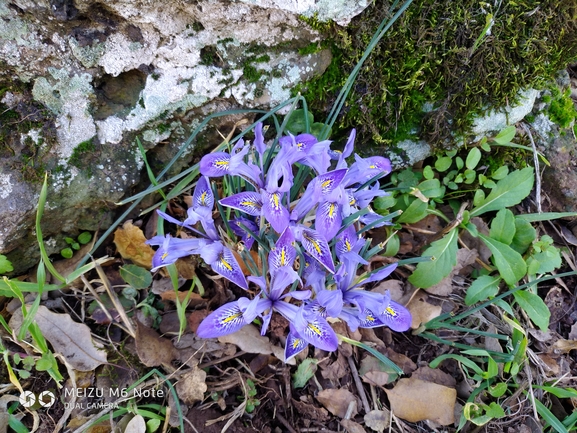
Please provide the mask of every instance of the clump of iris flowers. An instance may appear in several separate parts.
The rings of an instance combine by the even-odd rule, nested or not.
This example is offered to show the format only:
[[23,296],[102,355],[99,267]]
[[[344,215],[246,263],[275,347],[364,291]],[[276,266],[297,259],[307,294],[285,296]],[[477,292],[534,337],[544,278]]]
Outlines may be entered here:
[[[174,238],[169,235],[155,237],[147,242],[158,247],[153,259],[154,270],[173,263],[180,257],[199,255],[217,273],[247,291],[251,282],[259,292],[254,298],[242,297],[215,310],[198,326],[197,335],[204,338],[219,337],[236,331],[258,318],[262,324],[261,333],[265,334],[273,314],[280,314],[290,322],[290,328],[285,347],[286,361],[310,345],[332,352],[338,348],[338,337],[326,319],[333,318],[346,322],[351,329],[385,326],[400,332],[410,329],[411,315],[406,308],[392,300],[389,293],[381,294],[364,290],[365,285],[384,279],[394,271],[396,263],[369,273],[359,271],[380,248],[370,248],[370,241],[361,236],[370,228],[387,224],[391,216],[380,216],[370,209],[373,198],[387,194],[380,189],[378,179],[391,172],[390,160],[379,156],[362,158],[355,154],[351,166],[345,161],[353,152],[355,133],[353,129],[342,153],[330,149],[330,141],[318,141],[312,134],[288,135],[269,145],[264,140],[263,126],[260,122],[255,128],[255,138],[252,144],[239,139],[230,152],[219,152],[205,155],[200,162],[200,174],[186,219],[182,222],[160,211],[160,215],[168,221],[189,229],[195,237],[187,239]],[[229,231],[215,225],[213,214],[217,200],[211,187],[212,179],[220,179],[224,184],[236,186],[236,191],[218,200],[219,207],[230,208],[231,219],[225,221]],[[237,251],[254,274],[246,278],[232,250]],[[260,269],[252,258],[250,250],[256,250],[262,259]]]

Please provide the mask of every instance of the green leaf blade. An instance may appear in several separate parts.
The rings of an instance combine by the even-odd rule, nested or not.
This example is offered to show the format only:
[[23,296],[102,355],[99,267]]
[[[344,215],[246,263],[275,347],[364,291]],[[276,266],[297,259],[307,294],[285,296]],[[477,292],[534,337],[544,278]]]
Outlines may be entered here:
[[478,302],[481,302],[496,295],[499,291],[499,283],[502,279],[499,277],[492,277],[487,275],[483,275],[476,279],[467,290],[465,301],[466,305],[470,306]]
[[477,216],[490,211],[498,210],[516,205],[529,195],[533,187],[534,180],[532,167],[526,167],[526,168],[512,172],[503,179],[499,181],[482,203],[471,211],[471,217]]
[[152,283],[152,277],[149,271],[139,266],[135,265],[127,265],[120,268],[120,274],[123,279],[131,286],[136,289],[143,289],[149,287]]
[[514,215],[510,210],[506,209],[501,209],[491,223],[490,230],[490,237],[494,239],[507,245],[510,245],[512,241],[515,234],[515,219]]
[[511,286],[524,277],[527,271],[527,265],[520,254],[507,245],[480,233],[479,236],[485,243],[492,253],[494,262],[501,276],[506,283]]
[[456,229],[451,231],[442,238],[432,243],[423,254],[423,256],[433,256],[435,260],[428,262],[422,262],[418,264],[414,272],[409,278],[409,282],[416,287],[426,289],[438,283],[447,275],[448,275],[456,264],[458,231]]
[[515,299],[519,305],[527,314],[532,321],[543,331],[547,331],[551,314],[549,309],[542,299],[537,295],[525,290],[521,290],[513,293]]

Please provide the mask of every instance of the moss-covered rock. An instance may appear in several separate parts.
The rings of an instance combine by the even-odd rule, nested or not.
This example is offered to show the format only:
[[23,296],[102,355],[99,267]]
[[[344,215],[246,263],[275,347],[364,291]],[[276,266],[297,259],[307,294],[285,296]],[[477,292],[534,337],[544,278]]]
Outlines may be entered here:
[[[357,126],[361,137],[383,144],[399,141],[417,135],[435,145],[469,130],[476,115],[481,115],[487,108],[500,109],[516,103],[516,97],[525,89],[542,89],[553,79],[557,71],[566,67],[569,62],[577,57],[577,0],[556,1],[526,0],[493,4],[474,0],[414,0],[407,10],[391,28],[365,63],[352,91],[338,126],[346,129]],[[303,92],[313,109],[323,111],[331,104],[347,76],[358,61],[382,19],[386,16],[390,1],[378,0],[345,29],[333,25],[327,28],[332,37],[333,63],[323,76],[308,83]]]

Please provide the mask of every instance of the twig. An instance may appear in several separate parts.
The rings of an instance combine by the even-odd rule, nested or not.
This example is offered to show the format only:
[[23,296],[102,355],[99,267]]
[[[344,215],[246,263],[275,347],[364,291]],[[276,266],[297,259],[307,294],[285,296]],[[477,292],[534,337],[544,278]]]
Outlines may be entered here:
[[349,366],[351,370],[355,384],[360,395],[363,406],[365,413],[369,413],[371,411],[369,403],[364,389],[352,356],[351,356],[347,358],[348,360]]
[[532,135],[528,126],[524,123],[520,124],[528,136],[530,140],[533,151],[533,156],[535,168],[536,187],[535,185],[536,194],[537,212],[542,214],[541,201],[541,180],[539,168],[539,162],[538,155],[535,143]]
[[286,428],[290,433],[298,433],[290,424],[286,418],[279,413],[276,413],[276,417]]

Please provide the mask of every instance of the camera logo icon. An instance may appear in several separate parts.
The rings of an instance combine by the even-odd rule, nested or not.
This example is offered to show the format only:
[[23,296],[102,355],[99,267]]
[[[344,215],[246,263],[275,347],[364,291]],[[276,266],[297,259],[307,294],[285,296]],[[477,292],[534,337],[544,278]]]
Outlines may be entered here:
[[47,408],[51,407],[54,403],[56,399],[55,395],[50,391],[44,391],[39,394],[38,397],[31,391],[24,391],[19,397],[19,401],[22,406],[26,408],[30,408],[37,403],[43,407]]

